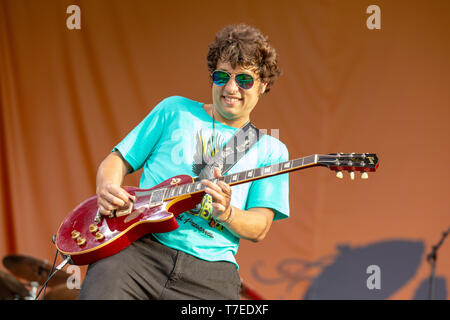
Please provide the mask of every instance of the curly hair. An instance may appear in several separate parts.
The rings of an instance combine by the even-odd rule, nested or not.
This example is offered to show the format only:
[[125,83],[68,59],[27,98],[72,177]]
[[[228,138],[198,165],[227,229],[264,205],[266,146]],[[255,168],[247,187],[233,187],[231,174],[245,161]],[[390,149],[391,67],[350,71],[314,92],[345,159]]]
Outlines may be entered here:
[[277,78],[282,74],[277,62],[277,54],[275,50],[268,42],[268,37],[264,36],[261,31],[251,26],[242,24],[230,25],[219,31],[216,35],[215,41],[210,44],[207,56],[207,64],[210,74],[216,69],[218,62],[229,62],[234,69],[237,66],[256,70],[263,82],[268,82],[264,93],[269,92],[271,87]]

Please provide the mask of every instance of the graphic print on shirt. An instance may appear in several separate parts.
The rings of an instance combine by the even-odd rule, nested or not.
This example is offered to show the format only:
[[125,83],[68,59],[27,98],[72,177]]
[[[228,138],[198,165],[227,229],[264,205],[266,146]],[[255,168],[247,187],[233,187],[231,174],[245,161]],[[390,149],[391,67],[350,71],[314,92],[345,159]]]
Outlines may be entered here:
[[[196,147],[193,160],[192,170],[196,176],[199,176],[206,165],[222,147],[224,139],[220,134],[216,135],[210,135],[209,138],[205,138],[203,130],[199,130],[196,135]],[[223,226],[214,220],[212,213],[212,196],[206,193],[201,202],[198,204],[196,209],[193,209],[185,212],[195,216],[198,216],[207,221],[209,226],[223,232]],[[198,230],[209,237],[213,237],[211,233],[194,224],[191,218],[184,217],[179,214],[180,222],[189,222]],[[213,178],[212,176],[207,178]]]

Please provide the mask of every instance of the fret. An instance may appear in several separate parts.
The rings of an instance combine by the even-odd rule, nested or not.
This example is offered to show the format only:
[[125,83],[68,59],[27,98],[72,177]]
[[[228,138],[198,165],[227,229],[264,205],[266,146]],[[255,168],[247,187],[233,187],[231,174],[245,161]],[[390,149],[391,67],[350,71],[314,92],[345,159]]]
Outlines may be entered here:
[[169,198],[173,197],[175,194],[175,187],[174,189],[173,187],[169,189]]
[[191,184],[187,184],[186,187],[186,192],[187,194],[191,193],[191,190],[193,186],[193,183],[189,183]]
[[224,179],[226,184],[230,184],[231,182],[231,180],[233,176],[228,176],[230,175],[224,177],[226,178]]
[[185,185],[180,185],[182,186],[177,186],[177,187],[179,190],[177,192],[178,195],[180,195],[184,194]]
[[198,191],[202,189],[203,184],[201,182],[197,182],[196,184],[195,182],[195,190]]
[[292,162],[290,161],[286,161],[288,162],[284,162],[280,164],[282,168],[281,168],[280,172],[282,170],[290,169],[292,165]]
[[283,163],[278,163],[280,164],[276,164],[276,171],[278,172],[283,171]]
[[246,171],[242,171],[244,172],[240,172],[238,177],[238,181],[242,181],[246,179]]
[[304,160],[304,164],[302,165],[308,165],[312,164],[316,162],[316,156],[314,155],[310,155],[312,156],[308,156],[304,158],[303,158]]
[[260,177],[262,174],[262,170],[261,168],[257,168],[255,169],[254,170],[254,177]]
[[280,168],[279,164],[274,164],[272,165],[271,166],[271,171],[272,173],[276,173],[280,171],[279,168]]
[[304,161],[305,159],[303,158],[299,158],[301,159],[296,159],[292,161],[293,163],[293,167],[300,167],[304,165]]
[[263,170],[263,174],[266,175],[271,173],[272,171],[272,166],[267,166],[262,168]]

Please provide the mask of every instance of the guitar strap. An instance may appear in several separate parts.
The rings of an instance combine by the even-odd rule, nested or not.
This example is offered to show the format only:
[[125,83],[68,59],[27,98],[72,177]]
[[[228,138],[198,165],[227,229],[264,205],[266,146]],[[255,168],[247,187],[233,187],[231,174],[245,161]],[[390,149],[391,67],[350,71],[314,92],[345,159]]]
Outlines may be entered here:
[[249,121],[234,134],[224,147],[215,154],[206,165],[198,176],[194,178],[194,181],[198,181],[202,179],[210,179],[214,178],[214,167],[219,167],[223,176],[231,169],[248,151],[264,134]]

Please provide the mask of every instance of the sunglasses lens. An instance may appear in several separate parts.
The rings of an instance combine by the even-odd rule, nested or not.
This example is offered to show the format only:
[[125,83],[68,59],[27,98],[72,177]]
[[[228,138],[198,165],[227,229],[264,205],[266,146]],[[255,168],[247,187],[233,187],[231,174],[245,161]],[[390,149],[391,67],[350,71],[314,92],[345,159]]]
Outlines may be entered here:
[[[237,83],[239,87],[246,90],[252,88],[253,84],[254,84],[254,80],[252,76],[247,74],[237,74],[235,77],[236,83]],[[230,79],[230,75],[223,71],[217,70],[212,73],[212,80],[214,84],[218,86],[222,86],[226,84],[229,80]]]
[[230,77],[226,72],[220,71],[214,71],[212,75],[212,79],[214,84],[218,86],[222,86],[226,84],[229,81]]
[[254,81],[253,77],[247,74],[239,74],[237,75],[236,76],[236,81],[239,86],[243,89],[249,89],[253,86],[254,82]]

